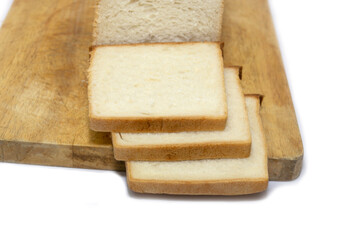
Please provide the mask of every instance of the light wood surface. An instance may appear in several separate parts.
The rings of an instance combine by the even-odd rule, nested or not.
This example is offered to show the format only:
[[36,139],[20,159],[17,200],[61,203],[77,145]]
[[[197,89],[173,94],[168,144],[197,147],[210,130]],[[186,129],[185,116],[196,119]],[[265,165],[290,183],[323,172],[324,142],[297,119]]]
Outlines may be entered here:
[[0,131],[1,161],[73,167],[124,170],[123,163],[114,161],[110,134],[92,132],[88,127],[87,87],[86,72],[91,41],[92,21],[94,16],[93,1],[46,0],[42,2],[38,0],[15,0],[0,32],[0,77],[1,81],[0,98]]
[[224,57],[224,62],[225,66],[232,65],[242,66],[242,83],[245,93],[258,93],[264,96],[262,103],[261,114],[268,147],[269,168],[270,180],[291,180],[299,176],[301,170],[303,155],[303,147],[298,125],[282,60],[267,0],[226,0],[223,25]]
[[[106,133],[96,133],[88,129],[87,79],[86,72],[88,61],[88,50],[91,42],[92,22],[94,15],[94,0],[46,0],[42,2],[37,0],[15,0],[0,32],[0,109],[0,161],[44,165],[102,169],[124,170],[124,164],[114,160],[110,135]],[[303,153],[302,144],[289,90],[280,55],[279,49],[266,0],[225,0],[224,34],[225,47],[224,54],[226,66],[243,66],[243,85],[246,93],[260,93],[265,95],[261,112],[269,149],[269,171],[271,180],[291,180],[299,175]]]

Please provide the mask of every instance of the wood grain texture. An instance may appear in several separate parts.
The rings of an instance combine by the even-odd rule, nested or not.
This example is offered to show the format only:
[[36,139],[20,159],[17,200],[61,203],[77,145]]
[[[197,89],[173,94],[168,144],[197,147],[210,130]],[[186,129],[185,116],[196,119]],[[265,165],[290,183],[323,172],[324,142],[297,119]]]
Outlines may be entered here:
[[84,0],[47,0],[43,2],[36,0],[15,0],[0,32],[0,79],[2,88],[0,90],[0,133],[1,161],[73,167],[124,170],[124,164],[113,160],[113,153],[110,134],[93,132],[88,129],[88,121],[87,92],[86,72],[91,41],[92,23],[94,15],[93,7],[94,1]]
[[[102,169],[124,170],[124,163],[114,160],[110,135],[106,133],[97,133],[88,129],[88,112],[86,71],[88,64],[88,49],[91,43],[92,26],[95,0],[46,0],[42,2],[38,0],[15,0],[0,32],[0,99],[0,161],[44,165]],[[290,180],[296,178],[300,173],[303,150],[299,131],[274,29],[266,0],[225,0],[224,28],[224,61],[226,66],[234,65],[243,66],[242,82],[246,93],[260,93],[265,95],[261,113],[269,150],[269,172],[271,180]]]
[[299,176],[301,169],[303,154],[303,147],[298,125],[280,52],[267,0],[225,0],[225,7],[223,25],[224,57],[224,62],[225,66],[235,65],[242,66],[242,84],[244,89],[244,93],[258,93],[264,96],[262,104],[261,113],[264,128],[268,146],[269,170],[270,180],[292,180]]

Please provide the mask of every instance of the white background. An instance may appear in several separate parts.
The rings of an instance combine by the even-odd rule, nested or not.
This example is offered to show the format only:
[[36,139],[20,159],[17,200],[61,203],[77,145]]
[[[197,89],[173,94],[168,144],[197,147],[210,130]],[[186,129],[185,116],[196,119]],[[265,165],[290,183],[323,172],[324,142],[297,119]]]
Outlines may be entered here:
[[[338,74],[339,66],[339,0],[269,0],[276,29],[301,131],[305,150],[303,172],[297,180],[290,182],[270,182],[268,191],[262,194],[243,197],[186,197],[139,195],[128,191],[124,174],[110,171],[85,170],[0,163],[0,239],[133,239],[221,239],[302,239],[310,237],[325,239],[339,239],[338,229],[339,225],[339,159],[338,152],[339,126],[338,108],[339,79]],[[0,0],[0,21],[2,22],[6,15],[12,0]]]

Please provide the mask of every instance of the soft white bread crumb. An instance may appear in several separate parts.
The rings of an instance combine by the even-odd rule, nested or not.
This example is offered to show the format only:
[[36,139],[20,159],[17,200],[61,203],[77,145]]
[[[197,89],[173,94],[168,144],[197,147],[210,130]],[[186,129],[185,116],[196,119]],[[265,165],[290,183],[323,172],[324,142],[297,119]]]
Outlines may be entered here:
[[239,68],[224,68],[224,74],[228,107],[228,114],[227,125],[223,131],[188,132],[172,133],[140,133],[136,134],[132,133],[112,133],[113,144],[114,148],[114,154],[116,159],[125,161],[130,160],[164,161],[171,160],[188,160],[212,158],[241,158],[249,156],[251,147],[251,138],[246,107],[238,72]]
[[96,15],[94,26],[94,38],[93,45],[122,44],[131,43],[154,42],[178,42],[201,41],[221,41],[221,35],[223,8],[223,0],[121,0],[99,0],[97,4]]
[[267,154],[266,149],[265,138],[259,114],[259,98],[252,96],[246,98],[252,141],[251,155],[247,158],[239,159],[198,160],[194,161],[166,162],[158,162],[136,161],[126,162],[128,183],[131,190],[138,192],[149,193],[181,194],[204,195],[231,195],[248,194],[263,191],[267,188],[268,180]]
[[222,130],[225,126],[227,111],[223,69],[223,63],[220,45],[216,43],[162,43],[158,44],[145,44],[102,46],[93,49],[89,71],[89,84],[88,88],[89,96],[90,126],[93,130],[100,131],[129,132],[163,132],[213,130]]

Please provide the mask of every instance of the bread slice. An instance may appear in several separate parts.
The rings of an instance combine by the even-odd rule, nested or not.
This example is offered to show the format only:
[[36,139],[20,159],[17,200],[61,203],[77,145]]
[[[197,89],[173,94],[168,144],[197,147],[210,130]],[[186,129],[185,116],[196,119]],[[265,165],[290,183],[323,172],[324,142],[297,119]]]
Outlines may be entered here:
[[140,160],[155,161],[209,159],[216,158],[244,158],[249,156],[251,147],[251,137],[244,97],[239,78],[239,68],[224,68],[224,74],[228,107],[228,114],[227,125],[223,131],[193,132],[167,133],[112,133],[115,159],[124,161],[131,160],[135,161]]
[[222,54],[219,43],[158,43],[156,44],[144,44],[100,46],[93,49],[89,69],[89,84],[88,88],[90,128],[95,131],[112,132],[169,132],[192,131],[221,130],[225,128],[227,113]]
[[133,191],[143,193],[166,194],[205,195],[236,195],[257,193],[266,190],[268,183],[268,175],[267,156],[265,138],[259,114],[259,101],[258,97],[252,96],[246,98],[249,119],[252,136],[252,142],[251,155],[247,158],[239,159],[205,160],[170,162],[158,162],[136,161],[126,162],[127,177],[129,188]]
[[96,15],[94,25],[93,38],[93,45],[122,44],[152,42],[166,42],[221,41],[222,18],[223,12],[223,0],[211,0],[207,1],[201,0],[186,0],[184,1],[172,0],[99,0],[96,7]]

